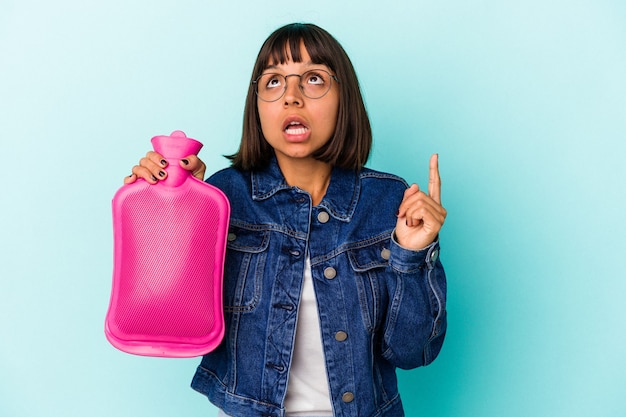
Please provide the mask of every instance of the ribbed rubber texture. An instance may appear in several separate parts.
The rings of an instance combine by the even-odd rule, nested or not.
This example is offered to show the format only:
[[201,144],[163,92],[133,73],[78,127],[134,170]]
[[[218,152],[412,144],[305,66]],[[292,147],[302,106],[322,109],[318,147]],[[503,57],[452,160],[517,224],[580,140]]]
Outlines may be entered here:
[[[125,258],[120,274],[130,279],[121,280],[119,291],[123,296],[119,300],[114,321],[120,333],[137,340],[167,339],[173,336],[193,338],[204,337],[211,333],[214,325],[214,310],[206,307],[212,304],[214,260],[211,253],[217,239],[213,225],[218,222],[219,209],[214,202],[205,200],[203,195],[191,190],[166,197],[158,195],[155,188],[149,187],[142,191],[128,195],[123,205],[121,215],[124,219],[122,232]],[[166,243],[171,240],[176,240],[175,250],[171,250]],[[157,203],[149,208],[145,204],[146,199]],[[153,222],[154,213],[159,213],[159,224]],[[182,230],[193,232],[189,235],[179,236]]]

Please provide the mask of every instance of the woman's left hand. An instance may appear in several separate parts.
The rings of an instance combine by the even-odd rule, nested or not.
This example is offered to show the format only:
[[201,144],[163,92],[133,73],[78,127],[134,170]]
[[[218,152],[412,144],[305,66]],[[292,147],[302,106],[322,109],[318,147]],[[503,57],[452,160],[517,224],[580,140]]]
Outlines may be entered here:
[[422,192],[416,184],[411,185],[405,192],[397,214],[398,219],[395,232],[397,241],[401,246],[408,249],[417,250],[423,249],[434,241],[444,223],[447,213],[441,204],[441,183],[438,166],[438,154],[433,154],[430,159],[430,166],[428,194]]

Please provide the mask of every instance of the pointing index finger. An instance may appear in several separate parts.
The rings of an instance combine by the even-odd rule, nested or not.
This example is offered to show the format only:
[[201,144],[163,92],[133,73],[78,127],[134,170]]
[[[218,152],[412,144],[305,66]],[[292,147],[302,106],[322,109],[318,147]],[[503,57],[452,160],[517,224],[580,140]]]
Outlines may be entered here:
[[430,197],[435,201],[441,205],[441,181],[439,173],[438,162],[438,154],[433,154],[430,159],[429,179],[428,192]]

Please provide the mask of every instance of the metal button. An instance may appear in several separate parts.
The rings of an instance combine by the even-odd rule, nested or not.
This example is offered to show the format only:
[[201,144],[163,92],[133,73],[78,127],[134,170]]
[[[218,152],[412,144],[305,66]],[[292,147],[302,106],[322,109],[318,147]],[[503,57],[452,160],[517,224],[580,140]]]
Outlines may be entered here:
[[431,255],[430,259],[432,263],[435,263],[437,260],[439,255],[439,251],[438,250],[434,250],[431,254]]
[[336,270],[332,267],[327,267],[324,271],[324,277],[328,279],[334,279],[336,276]]
[[348,335],[346,332],[342,331],[339,331],[335,333],[335,339],[340,342],[341,342],[345,341],[348,337]]
[[349,403],[353,401],[354,399],[354,394],[351,392],[345,392],[342,396],[342,401],[346,403]]
[[235,240],[236,240],[237,236],[235,233],[228,233],[227,238],[227,240],[231,242]]
[[329,221],[330,217],[328,213],[324,211],[320,211],[322,212],[319,212],[317,218],[320,223],[325,223]]
[[389,249],[385,248],[381,251],[381,257],[385,260],[389,260],[390,258],[390,254],[391,254]]

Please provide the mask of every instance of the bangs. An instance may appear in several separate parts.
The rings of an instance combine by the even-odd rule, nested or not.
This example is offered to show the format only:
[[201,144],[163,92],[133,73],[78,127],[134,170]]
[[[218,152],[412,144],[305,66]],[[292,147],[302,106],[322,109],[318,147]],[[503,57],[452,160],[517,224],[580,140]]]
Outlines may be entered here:
[[264,63],[265,67],[285,64],[290,61],[296,63],[302,62],[301,46],[303,45],[310,57],[313,64],[321,64],[325,65],[334,71],[334,68],[331,51],[324,47],[325,42],[319,34],[312,28],[305,24],[295,24],[278,31],[268,39],[258,58],[258,63]]

